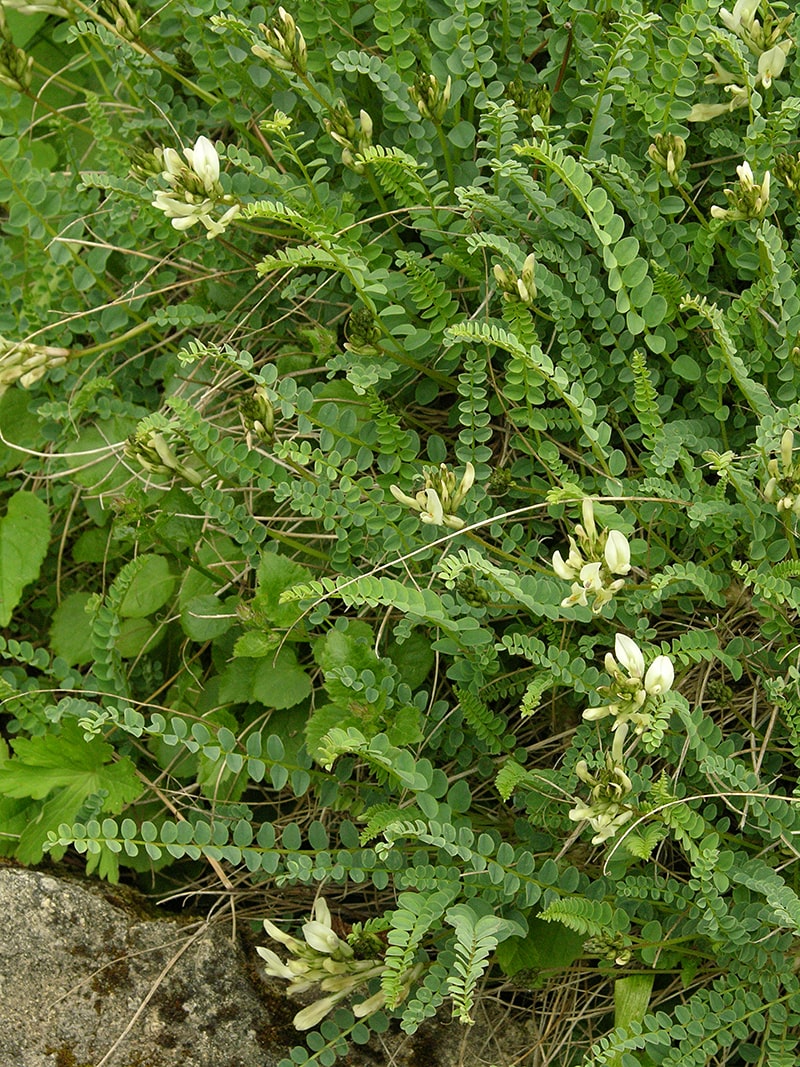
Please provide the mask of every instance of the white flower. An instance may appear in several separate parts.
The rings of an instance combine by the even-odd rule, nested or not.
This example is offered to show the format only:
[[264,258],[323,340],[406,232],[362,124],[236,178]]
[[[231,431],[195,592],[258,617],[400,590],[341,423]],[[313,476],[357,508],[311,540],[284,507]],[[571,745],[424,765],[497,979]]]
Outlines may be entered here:
[[620,531],[612,530],[608,532],[604,555],[605,561],[610,571],[615,574],[624,575],[630,571],[630,546],[624,535]]
[[467,462],[463,476],[458,484],[453,472],[442,463],[439,468],[425,470],[425,487],[416,493],[414,497],[408,495],[395,485],[390,486],[390,491],[396,500],[418,512],[422,522],[433,525],[443,525],[456,530],[461,529],[466,523],[454,513],[474,483],[476,472],[472,463]]
[[332,994],[309,1005],[300,1011],[294,1016],[293,1023],[297,1030],[307,1030],[318,1024],[336,1005],[346,995],[346,991]]
[[645,671],[644,655],[638,645],[626,635],[620,633],[615,636],[615,653],[617,661],[625,668],[632,679],[641,679]]
[[794,443],[794,434],[791,428],[784,430],[781,440],[780,449],[781,460],[784,467],[788,472],[791,468],[793,459]]
[[719,12],[719,16],[724,25],[732,32],[739,35],[741,30],[749,31],[752,27],[754,19],[760,5],[760,0],[737,0],[732,13],[723,7]]
[[220,174],[220,162],[216,149],[210,140],[204,136],[199,136],[193,149],[184,149],[184,154],[191,168],[203,184],[209,195],[215,193]]
[[662,655],[656,657],[648,669],[643,682],[644,688],[648,695],[660,695],[670,690],[674,679],[674,667],[668,656]]
[[258,946],[256,950],[259,955],[266,961],[267,965],[265,969],[267,975],[286,979],[292,981],[295,977],[294,972],[270,949]]
[[758,71],[761,82],[765,88],[769,88],[773,80],[781,74],[785,66],[788,50],[792,44],[788,39],[761,54],[758,61]]
[[304,937],[308,945],[316,951],[324,953],[334,953],[341,943],[338,937],[330,928],[319,922],[311,921],[303,925],[302,929]]
[[444,513],[442,504],[437,492],[433,489],[427,489],[423,491],[426,501],[425,506],[420,509],[420,517],[423,522],[434,525],[444,525]]
[[456,507],[461,503],[474,483],[476,474],[474,466],[469,460],[465,465],[465,469],[459,485],[453,496],[453,506]]
[[162,177],[174,187],[179,183],[180,178],[184,165],[178,152],[172,148],[168,147],[161,150],[161,160],[163,168],[162,173]]
[[591,543],[595,541],[597,537],[597,531],[594,516],[593,502],[591,498],[585,497],[582,502],[582,512],[583,526],[578,526],[576,530],[582,538],[584,538]]
[[381,989],[377,993],[365,1000],[357,1004],[353,1005],[352,1010],[354,1015],[358,1018],[363,1018],[370,1015],[379,1010],[385,1005],[385,994]]
[[266,933],[273,939],[285,945],[293,951],[302,946],[302,942],[281,930],[268,919],[263,919],[263,926]]
[[754,185],[754,176],[751,168],[748,162],[745,161],[735,169],[740,181],[745,188],[752,188]]
[[574,565],[570,565],[568,561],[565,562],[562,557],[560,551],[557,550],[552,557],[552,566],[554,571],[558,577],[564,580],[570,581],[576,577],[578,570]]

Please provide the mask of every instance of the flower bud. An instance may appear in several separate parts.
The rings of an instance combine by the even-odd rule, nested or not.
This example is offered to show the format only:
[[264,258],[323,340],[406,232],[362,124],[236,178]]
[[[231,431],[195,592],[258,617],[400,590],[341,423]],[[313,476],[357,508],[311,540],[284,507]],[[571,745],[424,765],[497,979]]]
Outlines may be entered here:
[[591,498],[585,497],[582,502],[582,510],[583,528],[587,539],[591,542],[595,541],[597,537],[597,531],[594,516],[593,502]]
[[780,449],[781,459],[784,471],[789,472],[792,466],[792,462],[794,441],[794,434],[791,429],[787,429],[782,436]]

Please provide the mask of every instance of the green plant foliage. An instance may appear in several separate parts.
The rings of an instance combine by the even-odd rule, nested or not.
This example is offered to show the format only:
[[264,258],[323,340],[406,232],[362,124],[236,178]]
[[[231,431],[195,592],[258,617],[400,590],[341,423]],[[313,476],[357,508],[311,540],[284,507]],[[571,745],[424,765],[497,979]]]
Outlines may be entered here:
[[50,522],[47,507],[37,496],[30,492],[20,491],[9,498],[5,516],[0,522],[0,626],[8,624],[26,586],[38,576],[47,551],[50,535]]
[[349,944],[317,1021],[281,1063],[329,1066],[394,1023],[409,1035],[439,1012],[461,1025],[480,1020],[481,997],[548,1022],[536,1037],[542,1063],[622,1067],[789,1067],[800,1041],[798,834],[800,549],[800,290],[797,5],[583,1],[301,0],[293,7],[142,2],[135,10],[6,10],[0,64],[0,625],[0,853],[27,864],[77,851],[91,873],[157,893],[242,892],[299,941],[313,906]]

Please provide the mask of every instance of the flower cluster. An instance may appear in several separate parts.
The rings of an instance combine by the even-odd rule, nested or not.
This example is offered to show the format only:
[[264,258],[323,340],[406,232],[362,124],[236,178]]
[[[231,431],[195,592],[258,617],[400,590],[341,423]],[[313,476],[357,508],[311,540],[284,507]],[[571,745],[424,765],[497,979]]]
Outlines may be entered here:
[[[230,222],[239,214],[241,207],[231,196],[225,194],[220,183],[220,160],[212,141],[200,135],[193,148],[184,149],[182,158],[179,152],[171,148],[157,149],[155,155],[161,167],[161,177],[170,186],[169,190],[157,192],[152,204],[167,216],[176,230],[185,231],[199,221],[205,228],[209,239],[222,234]],[[224,208],[223,215],[215,219],[212,213],[220,207]]]
[[687,146],[685,140],[677,134],[657,134],[648,149],[648,156],[655,165],[665,170],[671,179],[676,179],[678,170],[686,155]]
[[32,77],[33,57],[28,55],[23,49],[16,46],[7,26],[2,6],[0,6],[0,84],[13,90],[25,92],[30,88]]
[[638,645],[630,638],[623,634],[617,634],[615,641],[615,655],[607,653],[605,659],[605,668],[611,679],[611,684],[607,687],[608,701],[603,705],[586,709],[583,713],[583,718],[590,721],[600,720],[608,716],[614,716],[613,730],[627,733],[628,725],[633,724],[636,733],[640,734],[650,725],[658,699],[671,688],[674,678],[674,668],[670,658],[662,654],[656,657],[646,670],[644,656]]
[[259,28],[264,36],[264,45],[254,44],[251,50],[256,56],[264,60],[274,68],[280,70],[293,71],[303,77],[307,70],[307,46],[302,33],[297,27],[293,18],[283,7],[279,7],[277,16],[269,25],[261,24]]
[[552,559],[553,569],[558,577],[573,583],[571,593],[561,602],[561,606],[588,605],[588,598],[592,598],[592,612],[598,614],[624,584],[624,576],[630,572],[630,546],[624,535],[615,529],[599,532],[595,523],[592,499],[585,498],[582,505],[583,524],[575,527],[575,537],[569,537],[569,551],[566,561],[557,550]]
[[551,93],[549,88],[546,84],[530,85],[525,83],[518,77],[511,80],[506,89],[506,95],[515,105],[523,122],[529,125],[535,130],[539,130],[549,122],[551,111]]
[[246,430],[249,437],[254,437],[261,441],[268,443],[274,439],[275,408],[269,398],[266,388],[262,385],[256,388],[253,393],[241,398],[239,405],[240,414]]
[[452,88],[452,80],[449,74],[443,87],[434,75],[420,71],[417,75],[414,83],[408,90],[410,96],[415,103],[422,117],[428,119],[436,125],[440,125],[449,106]]
[[800,458],[794,461],[794,432],[788,428],[782,435],[780,449],[780,462],[775,456],[769,460],[767,467],[770,477],[763,494],[769,502],[775,503],[778,511],[790,511],[800,517]]
[[475,481],[475,470],[473,464],[467,461],[462,479],[457,483],[456,475],[443,463],[438,467],[426,468],[424,472],[425,482],[424,488],[418,491],[413,498],[404,493],[395,485],[390,486],[390,490],[395,499],[418,512],[422,522],[433,525],[444,526],[457,530],[463,528],[464,522],[455,513]]
[[164,434],[153,428],[146,428],[130,436],[125,444],[124,451],[128,458],[137,462],[146,471],[156,474],[171,476],[175,474],[196,487],[202,483],[202,476],[179,459],[174,450],[167,440]]
[[103,5],[104,13],[119,35],[128,40],[133,40],[138,36],[140,27],[138,17],[127,0],[104,0]]
[[537,291],[534,278],[536,261],[534,253],[530,253],[526,258],[519,276],[513,268],[508,267],[504,268],[498,264],[493,265],[493,274],[505,301],[514,302],[520,302],[530,307],[537,295]]
[[8,387],[16,382],[26,388],[42,377],[48,369],[63,365],[70,356],[70,351],[64,348],[49,346],[41,346],[30,343],[13,342],[0,336],[0,397]]
[[[755,87],[769,88],[773,80],[783,72],[788,54],[793,45],[792,38],[785,36],[793,19],[793,13],[779,19],[773,12],[769,4],[760,0],[737,0],[732,13],[723,7],[719,11],[719,16],[724,26],[743,43],[753,58],[755,69],[753,76]],[[723,85],[730,98],[727,103],[715,104],[708,103],[695,105],[688,117],[688,121],[705,121],[748,104],[748,88],[738,83],[743,79],[723,67],[713,55],[704,53],[714,68],[714,73],[705,79],[706,83]],[[763,8],[763,23],[756,17]]]
[[372,144],[373,123],[369,114],[362,108],[357,125],[344,101],[340,101],[331,109],[331,117],[323,121],[330,136],[342,149],[342,164],[357,173],[363,173],[365,165],[357,160],[356,156],[366,151]]
[[[371,979],[380,977],[385,967],[384,959],[358,959],[352,946],[333,931],[330,911],[325,900],[319,897],[314,904],[312,918],[302,926],[303,941],[283,932],[268,920],[264,920],[264,928],[272,939],[284,945],[291,954],[285,963],[272,949],[260,947],[256,950],[266,962],[266,975],[289,980],[288,995],[301,994],[317,986],[326,995],[301,1010],[294,1016],[293,1024],[299,1030],[306,1030],[318,1024],[337,1004]],[[379,1010],[385,1003],[384,993],[380,991],[352,1007],[353,1013],[358,1017],[363,1018]],[[415,972],[409,978],[408,987],[416,976]]]
[[600,844],[612,837],[634,815],[634,809],[623,802],[632,789],[632,783],[624,769],[622,749],[625,735],[624,729],[615,735],[612,751],[606,755],[605,765],[596,775],[592,775],[585,760],[578,761],[575,768],[578,778],[590,787],[590,796],[588,801],[575,797],[575,807],[569,811],[569,818],[574,821],[588,821],[596,832],[592,844]]
[[770,179],[770,172],[766,171],[761,184],[756,183],[750,164],[746,161],[737,168],[738,184],[732,189],[725,189],[724,194],[728,201],[728,207],[711,206],[710,212],[713,218],[729,221],[763,218],[769,205]]
[[49,0],[34,0],[30,2],[26,0],[3,0],[2,8],[6,10],[11,10],[23,15],[28,15],[42,13],[55,15],[66,18],[69,14],[66,4],[62,4]]

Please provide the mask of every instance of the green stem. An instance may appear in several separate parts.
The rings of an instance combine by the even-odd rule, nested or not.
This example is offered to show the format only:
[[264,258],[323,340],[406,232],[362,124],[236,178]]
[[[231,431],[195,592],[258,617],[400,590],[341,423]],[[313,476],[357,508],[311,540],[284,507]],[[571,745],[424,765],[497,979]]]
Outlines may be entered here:
[[454,174],[451,157],[448,144],[441,123],[436,123],[436,128],[437,134],[444,158],[449,189],[452,197],[454,196],[455,184]]

